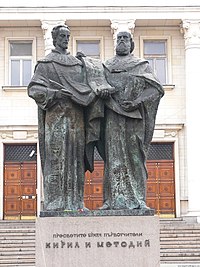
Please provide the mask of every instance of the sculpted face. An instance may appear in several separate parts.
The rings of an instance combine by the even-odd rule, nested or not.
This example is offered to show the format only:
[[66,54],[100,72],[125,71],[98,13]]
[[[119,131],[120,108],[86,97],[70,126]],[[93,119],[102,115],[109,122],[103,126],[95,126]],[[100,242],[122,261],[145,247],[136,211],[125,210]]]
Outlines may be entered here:
[[131,41],[130,34],[127,32],[120,32],[119,34],[118,32],[117,39],[116,51],[117,55],[128,55],[130,53],[131,45]]
[[58,34],[56,38],[56,48],[58,48],[60,50],[65,50],[69,47],[68,46],[69,41],[70,33],[67,29],[67,28],[62,27],[61,29],[60,27]]

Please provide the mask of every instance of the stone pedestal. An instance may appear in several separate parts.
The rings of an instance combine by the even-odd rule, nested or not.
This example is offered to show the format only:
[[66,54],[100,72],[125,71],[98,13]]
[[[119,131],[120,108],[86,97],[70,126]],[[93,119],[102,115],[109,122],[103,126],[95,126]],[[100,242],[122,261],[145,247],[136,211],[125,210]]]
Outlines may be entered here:
[[159,218],[155,216],[77,216],[67,217],[43,217],[37,218],[36,225],[36,267],[88,267],[160,267],[159,228]]

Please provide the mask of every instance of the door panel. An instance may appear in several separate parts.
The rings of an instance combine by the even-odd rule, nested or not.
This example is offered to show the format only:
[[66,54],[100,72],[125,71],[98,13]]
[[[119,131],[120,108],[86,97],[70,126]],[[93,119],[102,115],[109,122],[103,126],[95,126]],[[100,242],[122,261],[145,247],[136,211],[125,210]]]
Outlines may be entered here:
[[[147,183],[147,197],[146,201],[148,206],[154,209],[156,214],[166,214],[174,216],[175,214],[175,189],[174,166],[174,162],[171,160],[161,161],[147,161],[148,178]],[[97,209],[102,206],[103,198],[103,171],[104,165],[103,161],[95,162],[95,169],[93,173],[87,172],[85,178],[85,192],[84,196],[85,206],[91,209]]]
[[4,219],[19,219],[25,216],[36,216],[36,162],[31,162],[25,163],[27,162],[20,163],[12,162],[8,162],[4,164]]
[[[174,163],[171,159],[167,161],[159,161],[154,162],[148,161],[147,164],[148,173],[147,188],[147,205],[152,208],[154,208],[157,214],[168,214],[174,216],[175,216],[175,188],[174,167]],[[152,202],[152,198],[153,198],[157,201]]]
[[85,207],[86,207],[92,210],[97,209],[102,206],[103,202],[103,181],[104,165],[103,161],[96,161],[94,165],[94,170],[91,174],[89,171],[86,172],[85,177],[84,196],[84,201]]

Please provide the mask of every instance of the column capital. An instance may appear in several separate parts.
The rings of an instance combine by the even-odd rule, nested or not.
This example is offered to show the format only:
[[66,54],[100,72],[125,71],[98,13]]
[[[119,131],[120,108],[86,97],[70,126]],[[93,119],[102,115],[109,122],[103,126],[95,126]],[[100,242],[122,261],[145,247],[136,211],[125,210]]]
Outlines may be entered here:
[[133,19],[134,20],[128,19],[130,20],[111,20],[111,31],[113,35],[114,46],[114,50],[116,46],[117,34],[122,31],[125,31],[130,33],[133,38],[133,35],[135,27],[135,20]]
[[65,20],[41,20],[41,27],[43,31],[43,33],[45,44],[45,55],[46,55],[51,52],[51,51],[53,48],[53,42],[51,32],[53,28],[54,27],[58,25],[63,25],[65,24]]
[[184,35],[185,43],[185,47],[186,49],[191,48],[200,48],[200,20],[188,20],[184,19],[186,20],[182,20],[181,27],[181,33],[185,34]]
[[111,30],[113,34],[114,35],[116,36],[118,32],[123,31],[127,31],[132,35],[133,35],[135,27],[135,20],[111,20]]

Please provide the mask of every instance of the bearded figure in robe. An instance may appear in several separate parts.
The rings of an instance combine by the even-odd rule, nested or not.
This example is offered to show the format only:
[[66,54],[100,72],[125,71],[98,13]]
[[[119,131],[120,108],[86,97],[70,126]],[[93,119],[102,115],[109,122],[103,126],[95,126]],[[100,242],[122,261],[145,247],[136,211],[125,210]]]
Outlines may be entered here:
[[102,138],[102,145],[104,152],[105,170],[104,177],[104,201],[101,209],[109,209],[113,210],[120,209],[149,209],[146,205],[146,184],[147,176],[146,161],[149,147],[152,139],[157,111],[160,100],[164,93],[162,86],[150,67],[148,61],[138,58],[131,54],[134,48],[134,43],[129,32],[119,32],[117,36],[116,55],[112,58],[106,61],[104,65],[106,78],[108,82],[115,90],[112,94],[107,90],[102,91],[100,95],[104,99],[105,108]]

